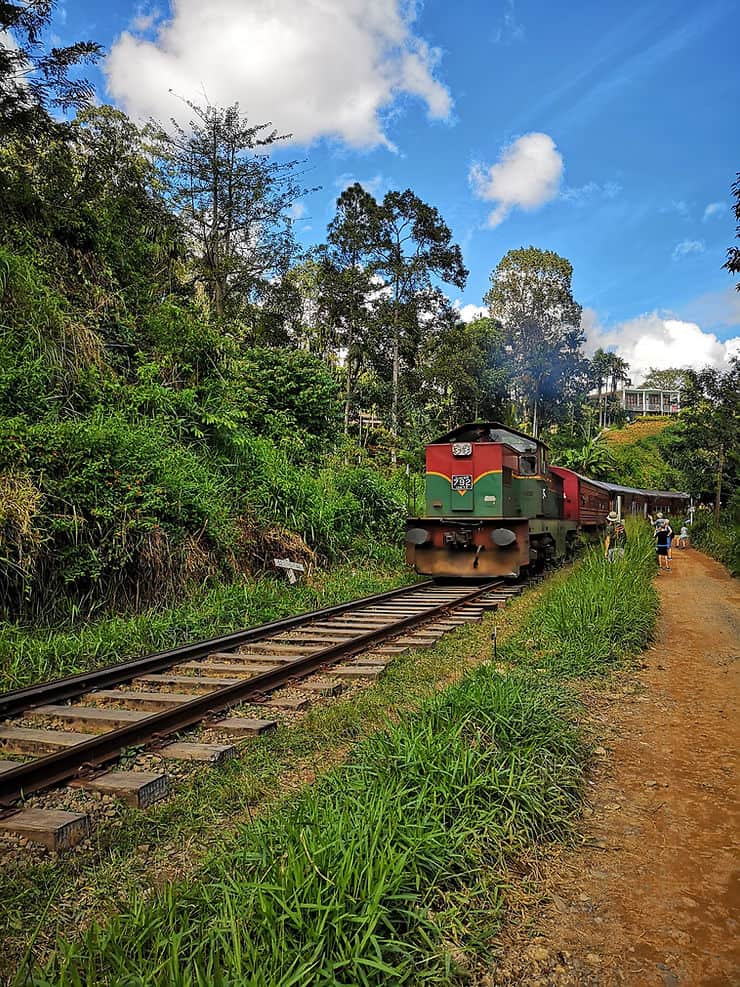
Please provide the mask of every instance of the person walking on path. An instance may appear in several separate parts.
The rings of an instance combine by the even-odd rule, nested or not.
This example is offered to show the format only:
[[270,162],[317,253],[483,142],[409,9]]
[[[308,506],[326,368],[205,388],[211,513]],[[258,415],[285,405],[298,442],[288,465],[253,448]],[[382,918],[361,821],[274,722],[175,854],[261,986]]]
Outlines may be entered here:
[[678,547],[681,549],[686,549],[688,542],[688,537],[689,533],[686,524],[684,523],[681,528],[680,533],[677,539],[676,539]]
[[625,553],[625,548],[627,539],[625,526],[622,520],[615,511],[611,511],[607,516],[607,521],[606,534],[604,546],[604,556],[610,562],[614,562],[615,558],[623,558]]
[[661,518],[656,521],[654,534],[656,542],[656,549],[659,568],[670,572],[670,543],[673,533],[669,523],[666,519]]

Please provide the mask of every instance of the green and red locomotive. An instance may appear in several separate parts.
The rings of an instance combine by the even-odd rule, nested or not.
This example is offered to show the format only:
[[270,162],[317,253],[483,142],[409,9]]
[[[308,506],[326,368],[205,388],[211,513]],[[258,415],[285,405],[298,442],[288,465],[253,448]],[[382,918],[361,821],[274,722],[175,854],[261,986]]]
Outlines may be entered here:
[[570,556],[575,546],[579,531],[596,532],[611,509],[634,514],[660,510],[667,512],[685,510],[689,495],[674,492],[639,490],[591,480],[567,469],[549,466],[544,442],[497,422],[464,424],[430,443],[426,448],[425,516],[407,520],[406,533],[407,560],[419,573],[439,578],[483,579],[495,576],[517,577],[524,572],[543,568],[546,563]]

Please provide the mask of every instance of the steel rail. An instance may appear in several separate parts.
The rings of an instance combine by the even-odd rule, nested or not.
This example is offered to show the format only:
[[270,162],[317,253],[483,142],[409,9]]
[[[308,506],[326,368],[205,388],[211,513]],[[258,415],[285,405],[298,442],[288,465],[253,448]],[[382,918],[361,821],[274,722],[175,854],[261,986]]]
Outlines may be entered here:
[[378,629],[372,630],[345,642],[341,642],[246,679],[241,679],[216,691],[195,698],[172,709],[159,712],[136,722],[93,737],[69,749],[62,750],[24,764],[0,774],[0,803],[9,803],[23,796],[77,776],[83,771],[114,759],[126,748],[173,734],[201,721],[210,714],[217,713],[239,702],[258,698],[264,693],[340,658],[353,655],[404,630],[429,621],[478,598],[500,584],[499,579],[477,587],[455,600],[442,603]]
[[17,715],[36,705],[43,705],[77,697],[92,690],[120,684],[145,673],[149,674],[167,669],[183,660],[196,660],[218,650],[227,650],[271,636],[278,632],[291,629],[327,616],[333,616],[425,588],[433,584],[432,579],[420,582],[348,602],[300,614],[206,640],[186,645],[71,676],[0,694],[0,720]]

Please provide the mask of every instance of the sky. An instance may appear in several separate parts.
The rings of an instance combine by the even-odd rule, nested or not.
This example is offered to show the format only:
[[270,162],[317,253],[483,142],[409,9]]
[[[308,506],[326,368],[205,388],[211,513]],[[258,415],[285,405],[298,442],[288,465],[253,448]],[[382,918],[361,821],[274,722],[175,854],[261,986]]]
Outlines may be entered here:
[[307,184],[321,186],[295,206],[296,230],[305,246],[322,242],[340,190],[357,180],[379,198],[388,190],[409,188],[440,211],[462,249],[469,276],[465,291],[448,290],[466,319],[479,312],[492,270],[509,249],[532,245],[558,252],[573,263],[573,294],[582,307],[588,352],[601,344],[627,358],[636,384],[649,367],[723,365],[740,347],[740,293],[722,263],[736,233],[731,186],[740,167],[739,69],[735,0],[659,0],[635,3],[527,0],[183,0],[61,0],[52,30],[63,43],[89,38],[103,44],[107,56],[88,76],[96,83],[98,99],[117,105],[137,119],[183,117],[183,99],[226,105],[238,101],[252,122],[268,121],[293,137],[283,153],[306,161]]

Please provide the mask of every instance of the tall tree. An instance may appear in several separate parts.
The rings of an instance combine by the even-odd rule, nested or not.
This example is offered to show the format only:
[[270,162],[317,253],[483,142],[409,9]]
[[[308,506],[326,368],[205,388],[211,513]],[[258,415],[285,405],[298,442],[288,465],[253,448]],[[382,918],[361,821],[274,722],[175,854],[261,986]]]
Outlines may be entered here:
[[372,249],[372,272],[381,278],[387,291],[390,311],[392,350],[392,396],[391,425],[393,434],[397,436],[399,429],[400,353],[404,314],[417,309],[413,302],[432,288],[432,277],[462,289],[467,281],[467,270],[464,266],[460,247],[452,242],[452,234],[436,208],[425,203],[408,188],[403,192],[388,191],[379,207],[371,213]]
[[422,371],[426,388],[426,400],[429,416],[438,426],[448,430],[460,422],[484,419],[506,420],[508,416],[508,392],[510,383],[501,327],[489,318],[479,318],[467,324],[456,318],[450,324],[427,336],[422,345]]
[[34,120],[44,119],[47,111],[55,109],[65,110],[86,104],[93,95],[93,87],[87,80],[69,76],[69,71],[84,62],[94,62],[101,54],[101,46],[90,41],[78,42],[68,46],[47,48],[44,42],[44,34],[50,25],[56,0],[22,0],[18,2],[0,0],[0,138],[11,133],[18,133],[28,128]]
[[321,269],[321,287],[320,300],[321,316],[334,331],[336,344],[344,355],[345,375],[344,432],[348,432],[358,382],[363,369],[375,302],[378,294],[378,286],[374,281],[369,256],[372,244],[372,218],[377,207],[375,199],[356,182],[341,193],[337,201],[335,215],[328,228],[327,244],[319,250]]
[[273,280],[286,272],[296,249],[289,208],[304,191],[296,180],[297,161],[275,162],[266,153],[286,138],[268,124],[249,124],[242,114],[238,104],[225,108],[186,102],[194,115],[187,130],[173,120],[169,131],[159,125],[152,125],[152,143],[170,204],[179,215],[190,244],[196,268],[217,317],[244,317]]
[[609,358],[610,354],[602,348],[600,346],[595,352],[590,362],[590,381],[591,385],[596,387],[597,391],[597,400],[599,420],[599,426],[603,428],[605,425],[606,416],[605,407],[605,389],[608,379],[610,362]]
[[[740,248],[732,246],[727,249],[727,258],[723,267],[727,269],[731,274],[740,274]],[[735,201],[733,209],[737,223],[736,230],[736,239],[740,239],[740,172],[738,172],[735,181],[732,186],[732,191]],[[736,290],[740,291],[740,280],[736,285]]]
[[491,287],[484,298],[492,317],[500,322],[504,330],[514,378],[513,395],[521,417],[537,437],[541,424],[541,406],[549,404],[553,408],[562,403],[576,382],[580,388],[585,384],[587,367],[581,352],[584,337],[580,328],[581,307],[573,297],[571,285],[572,267],[569,261],[552,251],[531,247],[508,251],[491,275]]

